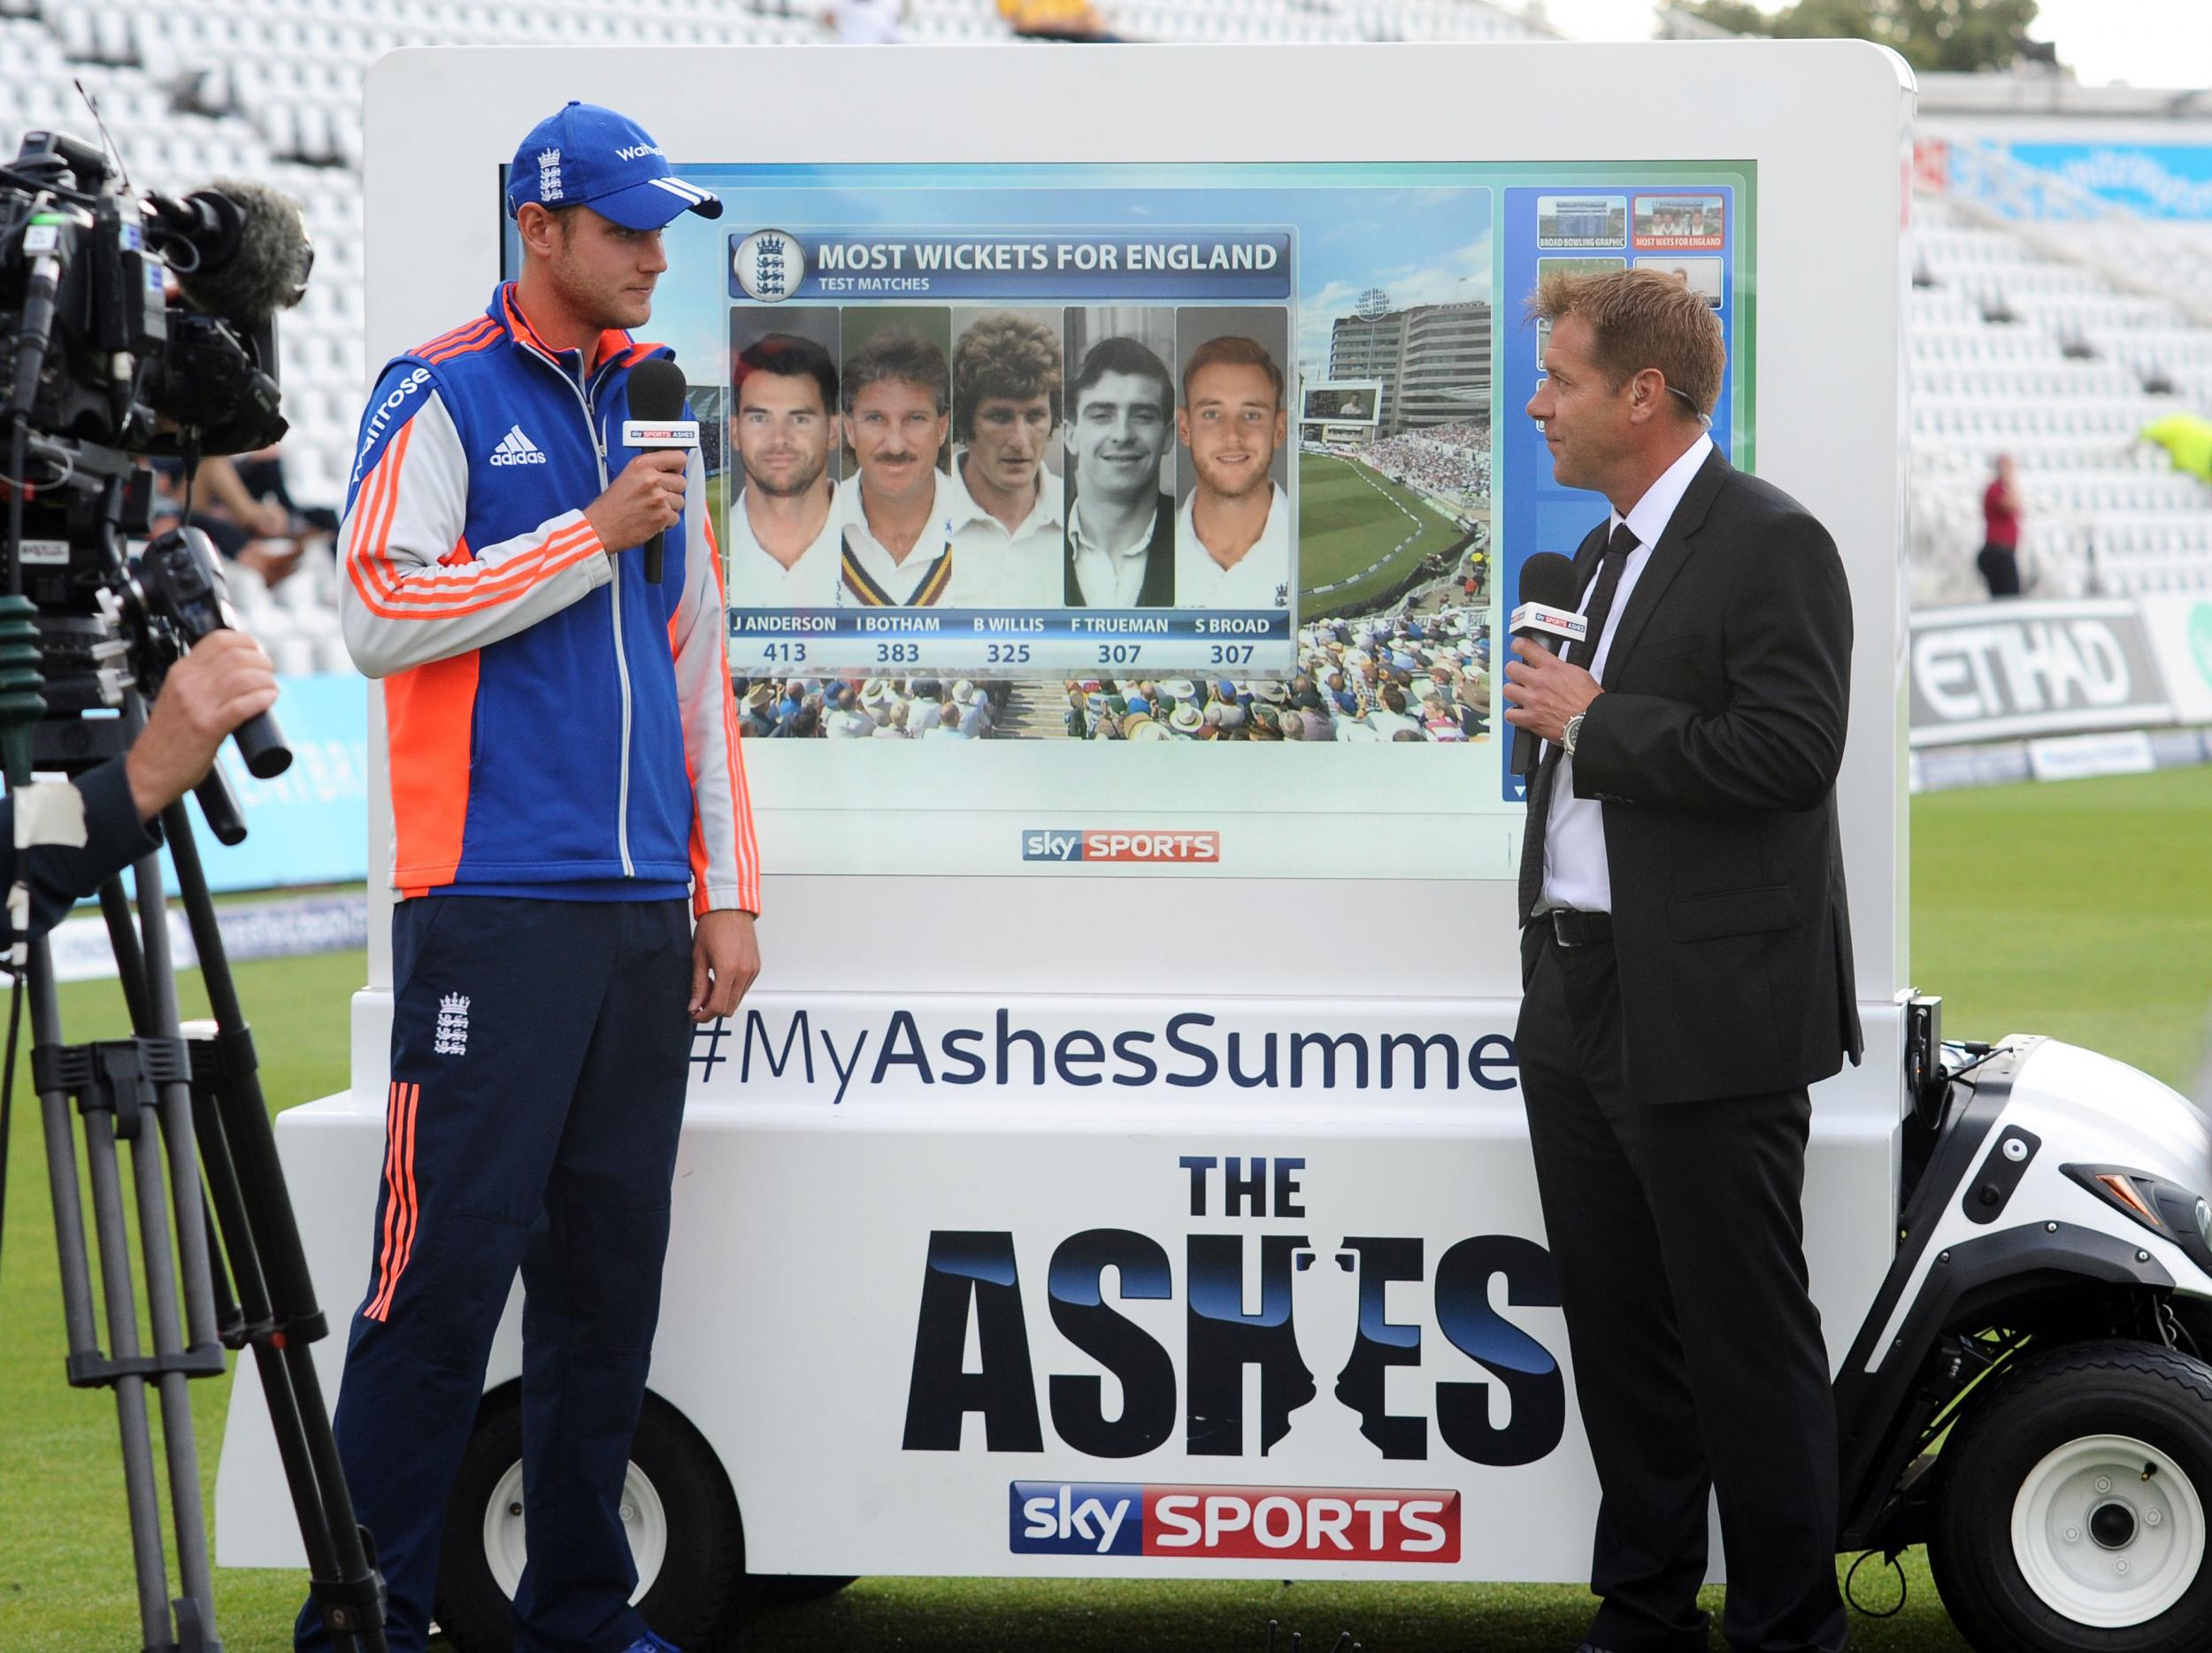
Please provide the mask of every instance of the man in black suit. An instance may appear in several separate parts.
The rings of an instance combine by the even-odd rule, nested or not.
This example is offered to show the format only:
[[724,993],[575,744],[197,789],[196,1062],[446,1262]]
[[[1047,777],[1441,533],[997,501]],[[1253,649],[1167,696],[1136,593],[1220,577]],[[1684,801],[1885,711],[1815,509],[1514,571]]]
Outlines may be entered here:
[[1552,325],[1543,380],[1526,411],[1542,424],[1560,483],[1601,492],[1614,507],[1575,557],[1589,636],[1560,657],[1518,641],[1507,673],[1508,721],[1543,738],[1531,789],[1520,883],[1525,993],[1517,1040],[1532,1143],[1572,1351],[1578,1401],[1602,1487],[1592,1584],[1602,1601],[1585,1647],[1609,1653],[1690,1653],[1707,1645],[1695,1595],[1707,1570],[1707,1493],[1716,1491],[1731,1577],[1724,1629],[1739,1653],[1837,1653],[1847,1633],[1835,1581],[1836,1440],[1827,1357],[1806,1280],[1801,1208],[1809,1085],[1862,1049],[1833,789],[1845,740],[1852,617],[1841,563],[1829,534],[1786,494],[1732,469],[1705,433],[1725,362],[1719,321],[1698,296],[1655,272],[1546,278],[1529,308]]
[[1108,337],[1085,353],[1069,404],[1066,428],[1070,456],[1064,581],[1064,604],[1070,607],[1118,608],[1171,606],[1174,601],[1174,499],[1160,484],[1164,458],[1175,436],[1173,379],[1157,354],[1134,338]]

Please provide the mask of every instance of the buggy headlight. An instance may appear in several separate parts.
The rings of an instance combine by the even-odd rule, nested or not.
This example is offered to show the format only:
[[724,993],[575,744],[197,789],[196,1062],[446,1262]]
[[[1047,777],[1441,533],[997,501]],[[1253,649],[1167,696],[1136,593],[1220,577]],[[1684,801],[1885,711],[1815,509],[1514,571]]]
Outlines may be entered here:
[[2212,1272],[2212,1202],[2182,1187],[2144,1172],[2117,1166],[2069,1164],[2062,1167],[2067,1175],[2099,1199],[2142,1226],[2177,1243],[2208,1272]]

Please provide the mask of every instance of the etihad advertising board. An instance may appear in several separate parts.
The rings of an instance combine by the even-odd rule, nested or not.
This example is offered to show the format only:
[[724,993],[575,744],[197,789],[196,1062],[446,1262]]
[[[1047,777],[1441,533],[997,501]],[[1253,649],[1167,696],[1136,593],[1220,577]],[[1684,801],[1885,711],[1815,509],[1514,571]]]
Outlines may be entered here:
[[[698,1428],[730,1479],[759,1572],[1581,1578],[1596,1500],[1521,1112],[1513,882],[1523,822],[1491,692],[1517,569],[1536,550],[1571,551],[1607,505],[1556,486],[1522,411],[1543,366],[1523,301],[1553,269],[1652,263],[1716,305],[1732,357],[1713,434],[1724,454],[1797,493],[1834,532],[1851,574],[1857,646],[1841,807],[1868,1063],[1816,1089],[1806,1204],[1812,1280],[1839,1358],[1890,1258],[1901,1047],[1903,642],[1897,596],[1901,155],[1909,101],[1892,57],[1824,44],[1749,53],[1679,47],[1164,48],[1016,54],[987,50],[399,53],[371,73],[366,104],[370,356],[379,360],[478,310],[505,266],[493,186],[554,88],[643,114],[682,174],[723,194],[724,219],[675,226],[652,327],[684,364],[715,465],[747,763],[767,868],[761,979],[739,1015],[698,1032],[651,1387]],[[944,530],[910,568],[872,534],[869,442],[821,442],[821,529],[769,588],[743,495],[795,456],[746,449],[745,355],[771,334],[803,341],[846,374],[887,354],[945,370],[942,433],[927,456]],[[373,945],[348,1093],[286,1112],[278,1131],[322,1300],[342,1314],[366,1281],[387,1087],[389,958]],[[218,1488],[223,1561],[298,1561],[250,1371],[241,1373]],[[1371,439],[1338,452],[1295,441],[1302,387],[1381,386]],[[1058,367],[1057,399],[963,397],[963,364],[1010,354]],[[1262,580],[1216,528],[1263,498]],[[1393,112],[1332,132],[1296,114],[1328,97]],[[518,1372],[518,1298],[495,1339],[490,1384]],[[1102,127],[1065,116],[1092,107],[1174,112]],[[1657,83],[1671,88],[1663,134],[1640,117]],[[388,842],[380,749],[372,857]]]

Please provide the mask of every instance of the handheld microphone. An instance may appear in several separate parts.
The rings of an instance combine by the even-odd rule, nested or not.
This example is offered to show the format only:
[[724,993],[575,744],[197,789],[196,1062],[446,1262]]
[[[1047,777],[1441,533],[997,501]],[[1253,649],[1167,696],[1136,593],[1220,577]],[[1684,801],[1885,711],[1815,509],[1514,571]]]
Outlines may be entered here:
[[[640,363],[631,370],[628,381],[629,418],[623,426],[624,445],[649,451],[687,450],[699,446],[698,424],[683,417],[687,386],[684,373],[673,360],[656,358]],[[649,539],[645,548],[645,579],[653,585],[662,584],[664,548],[677,531],[672,527]]]
[[[1572,559],[1556,553],[1540,552],[1532,555],[1521,567],[1518,588],[1519,603],[1510,615],[1511,635],[1517,639],[1541,640],[1555,650],[1561,642],[1580,642],[1586,633],[1586,621],[1574,611],[1577,584]],[[1516,728],[1509,772],[1517,777],[1530,773],[1539,741],[1530,729]]]

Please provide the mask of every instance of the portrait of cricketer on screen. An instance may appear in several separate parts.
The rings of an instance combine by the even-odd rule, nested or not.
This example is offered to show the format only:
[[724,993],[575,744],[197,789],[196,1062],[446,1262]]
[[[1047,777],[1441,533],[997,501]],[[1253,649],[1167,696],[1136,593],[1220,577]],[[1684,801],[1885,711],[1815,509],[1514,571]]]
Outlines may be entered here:
[[975,317],[960,333],[952,357],[953,432],[959,447],[953,467],[969,502],[953,539],[956,559],[976,576],[971,600],[983,606],[1054,608],[1061,604],[1064,486],[1048,466],[1062,420],[1064,357],[1059,331],[1033,314],[989,311]]
[[1502,688],[1509,722],[1542,740],[1529,794],[1519,890],[1525,994],[1516,1040],[1547,1237],[1557,1265],[1580,1410],[1602,1488],[1592,1576],[1601,1603],[1585,1645],[1610,1653],[1689,1653],[1708,1644],[1696,1593],[1707,1572],[1708,1494],[1716,1495],[1730,1571],[1724,1631],[1740,1653],[1839,1653],[1847,1634],[1834,1574],[1838,1472],[1835,1417],[1819,1316],[1809,1295],[1801,1209],[1811,1085],[1862,1050],[1835,796],[1845,738],[1853,629],[1850,596],[1834,542],[1816,518],[1776,486],[1733,470],[1707,433],[1726,367],[1722,323],[1704,300],[1668,273],[1633,271],[1544,278],[1529,311],[1551,328],[1528,416],[1540,423],[1560,485],[1592,490],[1610,509],[1574,554],[1586,637],[1560,652],[1517,640]]
[[[661,1648],[629,1603],[636,1576],[619,1509],[655,1331],[693,1026],[731,1012],[757,974],[760,871],[724,648],[724,591],[698,450],[634,451],[621,443],[633,371],[671,353],[632,334],[650,317],[665,225],[685,211],[717,217],[718,200],[676,177],[647,133],[615,111],[572,102],[533,129],[515,154],[506,199],[523,251],[518,279],[495,288],[485,311],[388,363],[366,411],[342,532],[341,625],[356,663],[383,687],[392,803],[392,1027],[386,1156],[371,1245],[371,1285],[352,1321],[334,1426],[347,1478],[388,1588],[390,1647],[418,1653],[433,1617],[443,1508],[478,1411],[491,1342],[518,1270],[525,1287],[522,1410],[528,1560],[513,1599],[518,1649]],[[299,1649],[332,1644],[311,1601],[296,1626]],[[658,584],[640,550],[666,538]]]
[[1291,557],[1291,511],[1287,493],[1271,478],[1271,465],[1288,437],[1283,371],[1266,348],[1255,339],[1224,334],[1205,340],[1189,354],[1184,367],[1177,432],[1191,457],[1195,481],[1177,519],[1176,590],[1183,606],[1264,609],[1287,606]]
[[842,440],[836,363],[828,350],[814,340],[787,333],[771,333],[751,342],[733,358],[731,433],[743,473],[743,487],[729,510],[729,602],[733,605],[784,609],[827,608],[836,604],[842,527],[834,510],[835,482],[828,474],[829,456]]

